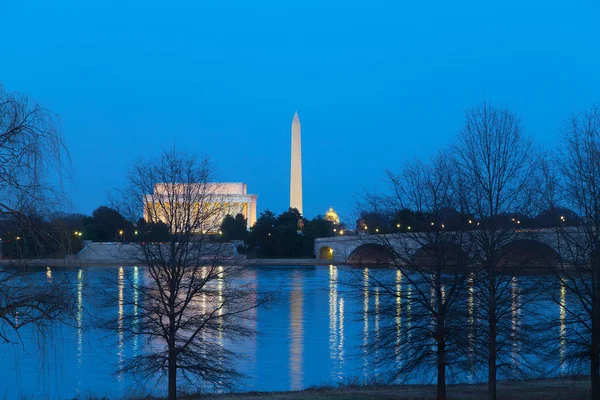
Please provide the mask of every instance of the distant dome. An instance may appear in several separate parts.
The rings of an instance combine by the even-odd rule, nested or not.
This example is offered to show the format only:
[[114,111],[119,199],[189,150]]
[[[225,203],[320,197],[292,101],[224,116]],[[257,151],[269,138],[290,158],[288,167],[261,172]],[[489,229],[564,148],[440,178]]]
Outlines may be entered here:
[[338,215],[332,207],[331,205],[329,209],[326,213],[324,217],[324,219],[333,223],[337,225],[338,224],[340,223],[340,220]]

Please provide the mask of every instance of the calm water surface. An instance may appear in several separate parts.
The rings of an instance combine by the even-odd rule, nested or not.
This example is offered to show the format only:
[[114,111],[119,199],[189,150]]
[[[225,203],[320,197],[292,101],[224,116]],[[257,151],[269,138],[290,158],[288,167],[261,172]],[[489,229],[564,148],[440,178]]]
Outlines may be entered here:
[[[377,292],[348,291],[347,281],[361,285],[362,274],[348,267],[321,266],[317,267],[280,267],[246,268],[243,279],[254,283],[259,290],[275,290],[275,299],[266,307],[252,310],[251,322],[260,334],[257,338],[235,346],[244,355],[239,361],[239,370],[248,376],[239,384],[239,390],[255,390],[266,391],[295,390],[324,383],[333,383],[356,377],[363,380],[375,372],[359,346],[369,340],[369,335],[378,335],[379,317],[368,312],[378,309],[380,300]],[[143,267],[89,268],[75,270],[50,269],[39,272],[41,279],[60,279],[67,275],[73,280],[76,290],[78,308],[74,326],[56,326],[48,337],[40,337],[28,328],[22,331],[23,345],[1,345],[0,354],[3,376],[0,386],[0,398],[10,399],[23,397],[36,398],[63,399],[90,394],[119,398],[142,388],[146,391],[158,394],[164,393],[162,385],[136,383],[129,375],[121,376],[114,372],[123,360],[141,352],[142,338],[126,341],[117,332],[110,334],[90,326],[90,313],[96,313],[94,287],[100,284],[107,273],[114,277],[114,287],[122,298],[139,295],[122,283],[127,279],[145,279]],[[123,312],[116,303],[112,312]],[[387,270],[388,275],[396,276],[395,271]],[[397,274],[399,289],[401,277]]]

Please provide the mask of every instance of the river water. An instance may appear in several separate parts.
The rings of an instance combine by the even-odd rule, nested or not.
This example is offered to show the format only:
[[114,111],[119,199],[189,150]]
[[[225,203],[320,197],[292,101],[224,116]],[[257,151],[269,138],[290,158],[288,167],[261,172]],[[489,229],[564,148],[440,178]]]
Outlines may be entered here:
[[[252,283],[261,291],[273,291],[275,296],[268,306],[252,310],[251,322],[259,333],[255,340],[249,340],[237,348],[243,356],[236,367],[247,376],[239,383],[237,390],[281,391],[301,389],[320,384],[334,384],[354,379],[369,379],[375,372],[361,346],[369,340],[370,335],[377,335],[381,317],[376,312],[380,304],[379,293],[367,290],[360,291],[362,273],[343,266],[318,266],[314,267],[250,267],[245,269],[243,280]],[[145,278],[142,267],[91,267],[71,270],[49,269],[36,272],[43,279],[49,280],[69,277],[75,283],[77,294],[77,319],[70,325],[56,325],[48,337],[41,337],[29,327],[21,331],[22,345],[0,344],[0,358],[3,374],[0,386],[0,399],[34,398],[63,399],[89,395],[117,398],[134,393],[146,392],[163,395],[165,387],[148,382],[136,382],[128,376],[117,375],[115,371],[124,360],[140,352],[143,345],[142,339],[125,340],[118,332],[109,333],[92,327],[89,323],[96,294],[94,287],[104,283],[106,274],[113,276],[115,287],[124,298],[138,296],[129,286],[121,284],[125,278],[134,281]],[[119,314],[119,307],[116,303],[112,312]],[[381,270],[394,275],[397,271]]]

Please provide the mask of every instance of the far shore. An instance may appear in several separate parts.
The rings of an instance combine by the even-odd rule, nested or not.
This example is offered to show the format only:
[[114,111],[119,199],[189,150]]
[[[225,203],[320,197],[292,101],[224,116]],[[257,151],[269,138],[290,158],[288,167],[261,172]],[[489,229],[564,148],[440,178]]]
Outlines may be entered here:
[[[62,259],[34,259],[28,260],[6,259],[0,259],[0,266],[25,267],[75,268],[80,267],[103,266],[109,267],[112,266],[129,266],[142,265],[132,260],[117,260],[113,259],[105,260],[95,260],[91,262],[74,258],[64,258]],[[250,267],[257,266],[271,266],[275,267],[284,266],[327,266],[333,263],[331,260],[310,259],[248,259],[244,258],[241,260],[231,260],[241,265]],[[340,265],[338,262],[333,265]]]

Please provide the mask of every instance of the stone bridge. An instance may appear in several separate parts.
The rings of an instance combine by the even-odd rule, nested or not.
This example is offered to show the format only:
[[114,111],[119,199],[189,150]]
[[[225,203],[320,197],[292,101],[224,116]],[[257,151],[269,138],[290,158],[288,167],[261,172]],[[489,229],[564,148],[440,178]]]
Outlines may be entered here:
[[[428,243],[425,239],[425,233],[395,233],[393,234],[364,234],[319,238],[314,240],[314,251],[317,259],[328,260],[338,263],[363,261],[364,262],[385,262],[390,260],[390,248],[394,248],[395,252],[401,253],[405,256],[410,257],[417,255],[420,250],[424,248],[423,243]],[[515,230],[509,233],[510,238],[499,250],[509,250],[513,253],[522,252],[535,257],[553,258],[557,260],[570,258],[564,256],[567,245],[564,239],[553,229],[544,229],[526,230]],[[578,236],[584,234],[577,231],[577,228],[567,228],[571,241],[576,241]],[[449,241],[449,245],[459,247],[455,238],[453,243]],[[462,247],[468,246],[468,239],[465,238]],[[468,253],[468,249],[461,249]],[[465,232],[465,236],[471,233]]]

